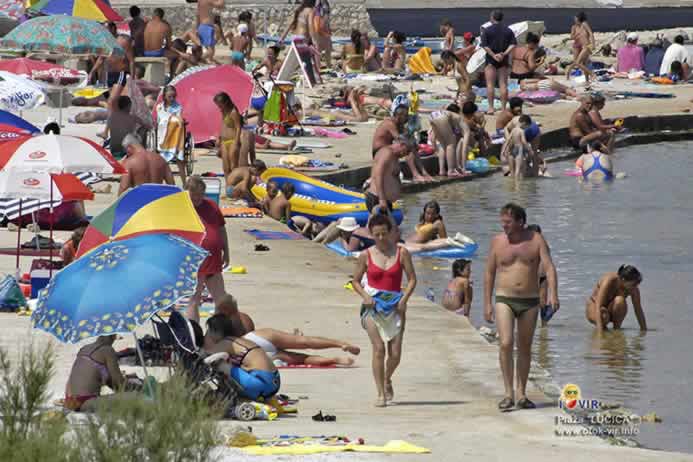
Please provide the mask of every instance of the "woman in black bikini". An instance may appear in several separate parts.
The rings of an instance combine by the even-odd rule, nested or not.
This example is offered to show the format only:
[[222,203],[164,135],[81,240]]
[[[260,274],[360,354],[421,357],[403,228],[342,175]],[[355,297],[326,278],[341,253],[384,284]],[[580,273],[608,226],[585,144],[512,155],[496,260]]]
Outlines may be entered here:
[[617,272],[610,272],[603,275],[597,283],[591,296],[586,302],[586,318],[600,330],[607,330],[608,324],[613,323],[613,329],[620,329],[628,309],[626,299],[630,296],[641,331],[646,331],[647,327],[640,296],[639,285],[642,280],[642,275],[633,265],[622,265]]

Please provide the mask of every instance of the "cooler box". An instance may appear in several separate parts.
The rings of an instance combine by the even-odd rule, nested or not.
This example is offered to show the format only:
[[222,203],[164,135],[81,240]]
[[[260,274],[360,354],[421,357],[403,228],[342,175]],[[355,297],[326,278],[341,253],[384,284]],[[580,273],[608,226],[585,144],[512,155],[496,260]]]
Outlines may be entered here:
[[206,186],[205,193],[206,197],[214,202],[218,205],[220,202],[222,183],[219,178],[208,178],[202,177],[203,180]]
[[47,286],[49,282],[50,278],[50,271],[47,269],[38,269],[31,271],[30,275],[31,285],[31,298],[37,298],[39,291]]

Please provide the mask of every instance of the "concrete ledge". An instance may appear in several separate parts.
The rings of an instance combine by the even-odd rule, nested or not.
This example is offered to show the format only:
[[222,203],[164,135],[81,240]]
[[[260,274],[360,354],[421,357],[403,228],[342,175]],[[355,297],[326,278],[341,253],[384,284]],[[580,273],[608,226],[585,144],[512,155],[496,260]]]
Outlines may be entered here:
[[[680,141],[693,139],[693,114],[675,114],[671,115],[638,117],[640,116],[624,117],[624,126],[630,130],[631,134],[617,141],[616,146],[621,147],[668,141]],[[562,150],[563,152],[547,156],[547,162],[554,162],[579,157],[580,154],[572,150],[569,145],[568,128],[557,129],[542,134],[541,150]],[[370,167],[366,166],[336,172],[314,175],[320,179],[341,186],[359,189],[370,176]],[[457,182],[471,181],[474,179],[488,176],[498,172],[500,168],[495,168],[484,174],[473,174],[469,176],[460,178],[445,178],[429,183],[404,183],[402,189],[403,193],[414,193]],[[433,156],[421,160],[428,171],[438,171],[437,157]],[[399,165],[406,177],[412,176],[403,160]],[[500,152],[500,145],[494,145],[490,150],[489,154],[498,156]]]

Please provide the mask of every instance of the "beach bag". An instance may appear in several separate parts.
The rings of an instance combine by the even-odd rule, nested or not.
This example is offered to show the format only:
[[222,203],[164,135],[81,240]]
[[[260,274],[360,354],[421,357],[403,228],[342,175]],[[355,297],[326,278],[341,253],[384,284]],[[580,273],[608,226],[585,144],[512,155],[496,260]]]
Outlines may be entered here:
[[8,274],[0,283],[0,312],[14,312],[23,307],[26,306],[26,300],[15,278]]

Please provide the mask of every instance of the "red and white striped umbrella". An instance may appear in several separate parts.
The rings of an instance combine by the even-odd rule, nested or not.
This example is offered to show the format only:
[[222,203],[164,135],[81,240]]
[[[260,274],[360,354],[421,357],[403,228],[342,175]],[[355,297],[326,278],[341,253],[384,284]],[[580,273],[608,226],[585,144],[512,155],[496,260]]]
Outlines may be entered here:
[[107,150],[92,141],[85,138],[71,136],[50,134],[41,136],[27,137],[0,144],[0,170],[10,169],[37,172],[62,173],[69,173],[86,172],[108,174],[125,174],[126,170]]
[[45,172],[39,172],[4,170],[0,172],[0,198],[21,199],[29,199],[61,201],[66,200],[91,200],[94,196],[93,192],[73,174],[52,174]]

